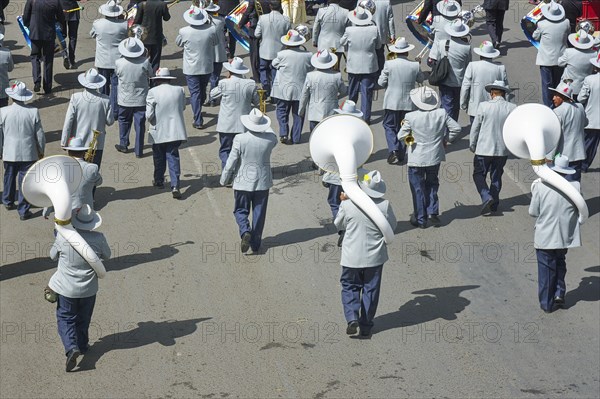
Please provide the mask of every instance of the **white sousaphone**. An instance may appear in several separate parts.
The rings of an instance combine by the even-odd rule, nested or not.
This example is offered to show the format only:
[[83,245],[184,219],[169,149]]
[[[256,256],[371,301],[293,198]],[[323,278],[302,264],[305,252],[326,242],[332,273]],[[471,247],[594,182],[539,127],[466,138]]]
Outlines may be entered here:
[[553,186],[564,194],[572,201],[579,211],[579,222],[584,223],[589,215],[587,204],[577,189],[564,178],[549,168],[546,163],[546,155],[555,149],[559,141],[561,133],[560,121],[554,112],[549,108],[540,104],[523,104],[510,113],[503,126],[503,135],[504,141],[509,151],[516,156],[523,159],[531,159],[531,164],[535,173],[544,181]]
[[310,153],[314,162],[323,170],[340,174],[341,184],[344,192],[361,210],[365,212],[381,231],[386,243],[391,243],[394,237],[394,232],[384,215],[372,200],[359,186],[357,182],[357,169],[367,161],[373,150],[373,137],[371,129],[362,119],[352,115],[344,114],[336,114],[323,119],[315,128],[310,137]]
[[23,179],[21,189],[25,198],[30,204],[40,207],[46,207],[53,206],[55,214],[55,229],[90,265],[94,270],[99,278],[103,278],[106,273],[104,265],[93,249],[71,225],[72,205],[71,196],[77,189],[81,183],[83,172],[79,162],[70,156],[58,155],[41,159],[30,168]]

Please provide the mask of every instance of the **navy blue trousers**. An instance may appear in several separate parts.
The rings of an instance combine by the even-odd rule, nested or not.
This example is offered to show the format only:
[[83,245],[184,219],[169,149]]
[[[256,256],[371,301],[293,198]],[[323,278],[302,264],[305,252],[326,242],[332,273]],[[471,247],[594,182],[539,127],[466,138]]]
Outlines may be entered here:
[[[496,211],[499,204],[499,196],[502,186],[502,176],[508,156],[485,156],[475,155],[473,162],[474,166],[473,175],[473,180],[480,195],[483,204],[484,203],[491,199],[493,200],[492,211]],[[490,177],[490,185],[487,184],[487,177],[488,173]]]
[[[43,91],[47,92],[51,90],[53,83],[53,66],[55,42],[54,40],[31,40],[31,50],[30,57],[32,65],[32,75],[34,84],[42,84]],[[43,61],[43,74],[41,65]],[[42,73],[43,75],[43,82],[42,79]]]
[[407,112],[403,110],[391,110],[385,109],[382,123],[388,147],[388,152],[399,151],[400,153],[400,160],[403,160],[406,150],[404,142],[399,141],[397,137],[402,122]]
[[181,141],[170,142],[157,144],[152,144],[154,168],[154,181],[157,183],[164,183],[164,176],[168,162],[171,189],[175,188],[179,189],[180,175],[180,165],[179,146],[181,145]]
[[413,207],[414,215],[419,225],[425,224],[429,215],[439,215],[439,202],[438,197],[439,181],[438,176],[440,164],[426,167],[408,167],[408,176],[413,202]]
[[359,92],[361,97],[360,104],[360,109],[363,113],[363,120],[370,124],[374,87],[375,89],[376,74],[354,74],[348,73],[348,98],[356,103],[358,102]]
[[342,288],[341,295],[345,318],[347,322],[357,320],[361,326],[373,326],[373,320],[375,316],[379,300],[380,293],[381,279],[383,265],[365,268],[351,268],[342,266],[342,272],[340,280]]
[[217,87],[219,81],[223,66],[223,63],[222,63],[217,62],[213,63],[213,71],[210,75],[210,80],[209,78],[210,86],[210,90],[211,90],[216,87]]
[[136,134],[134,150],[136,156],[141,157],[143,153],[144,140],[145,136],[145,123],[146,121],[145,106],[131,107],[119,106],[118,116],[120,140],[120,146],[129,147],[130,143],[129,138],[131,126],[133,123]]
[[541,91],[543,104],[551,108],[554,108],[552,100],[553,94],[554,92],[550,91],[549,88],[556,88],[560,81],[564,68],[557,66],[540,66],[541,80]]
[[303,126],[304,122],[304,118],[298,114],[299,108],[299,101],[277,99],[276,111],[276,115],[279,125],[279,136],[287,138],[289,133],[289,113],[292,113],[293,122],[291,132],[291,141],[295,144],[300,143]]
[[206,91],[210,78],[211,74],[205,74],[203,75],[185,75],[190,95],[190,101],[193,112],[193,124],[197,126],[203,125],[202,106],[206,98]]
[[566,265],[566,256],[568,249],[536,249],[538,265],[538,293],[540,305],[542,309],[550,311],[553,307],[555,297],[559,297],[564,298],[566,291],[565,277],[567,272]]
[[221,161],[222,166],[222,170],[224,169],[230,152],[232,148],[233,141],[236,135],[235,133],[219,133],[220,146],[219,151],[219,157]]
[[600,129],[585,129],[585,145],[586,159],[582,163],[582,171],[587,172],[593,161],[596,155],[597,149],[600,142]]
[[276,74],[277,70],[272,67],[272,60],[268,60],[260,58],[260,65],[259,69],[260,77],[260,81],[263,89],[265,89],[267,96],[270,95],[270,91],[274,81]]
[[73,349],[77,349],[84,353],[88,350],[89,337],[88,332],[95,303],[96,295],[84,298],[69,298],[58,294],[56,315],[57,319],[58,333],[62,341],[66,354]]
[[[249,191],[234,190],[234,197],[235,203],[234,208],[234,215],[239,228],[240,237],[248,231],[251,235],[250,246],[255,253],[260,248],[267,210],[269,190],[263,190],[251,192]],[[252,211],[252,224],[250,224],[249,219],[250,211]]]
[[17,209],[20,216],[23,216],[30,208],[30,204],[27,202],[22,194],[21,187],[22,181],[28,169],[35,163],[34,161],[22,162],[14,162],[4,161],[3,163],[5,171],[4,170],[2,201],[4,205],[8,205],[14,203],[17,189],[17,180],[18,182],[18,204]]
[[331,210],[334,221],[336,217],[339,210],[339,206],[341,202],[340,195],[343,190],[341,185],[339,185],[328,183],[328,196],[327,200]]
[[440,85],[439,88],[441,100],[441,105],[449,116],[456,121],[458,121],[459,114],[460,108],[460,87],[452,87],[444,85]]
[[107,81],[106,83],[100,90],[101,93],[109,96],[114,118],[116,121],[118,118],[118,105],[117,101],[118,85],[118,76],[114,73],[114,69],[110,69],[98,68],[99,74],[105,77]]

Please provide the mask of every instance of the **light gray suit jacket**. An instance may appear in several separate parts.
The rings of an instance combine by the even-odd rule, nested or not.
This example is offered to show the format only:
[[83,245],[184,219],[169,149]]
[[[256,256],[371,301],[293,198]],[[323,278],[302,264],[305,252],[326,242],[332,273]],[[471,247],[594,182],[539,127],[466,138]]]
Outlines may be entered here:
[[537,28],[533,33],[532,37],[540,42],[536,59],[536,65],[545,66],[554,66],[558,65],[558,60],[561,55],[566,49],[567,41],[570,30],[569,20],[565,19],[558,22],[553,22],[547,19],[543,19],[537,22]]
[[[446,78],[440,84],[452,87],[461,87],[463,79],[466,69],[472,58],[471,49],[470,45],[457,38],[451,38],[450,41],[448,58],[451,66],[450,70]],[[446,54],[445,50],[446,40],[436,41],[433,45],[430,54],[430,58],[437,60],[441,60]]]
[[308,110],[307,120],[312,121],[320,121],[331,114],[333,110],[338,107],[338,99],[347,95],[347,87],[344,83],[340,72],[329,70],[315,70],[307,74],[300,101],[299,115],[304,115],[307,108]]
[[118,49],[119,43],[127,37],[127,21],[114,18],[102,18],[94,21],[90,34],[91,37],[96,39],[95,68],[114,69],[116,60],[120,58],[120,53]]
[[508,116],[517,106],[507,101],[502,97],[498,96],[488,101],[480,102],[478,110],[470,130],[470,148],[476,155],[487,156],[508,156],[509,154],[503,139],[503,126],[505,121]]
[[215,59],[214,54],[214,47],[219,43],[215,29],[211,25],[205,24],[200,26],[188,26],[180,29],[179,34],[176,39],[176,45],[184,48],[183,55],[183,73],[186,75],[201,75],[213,73]]
[[600,129],[600,115],[599,111],[600,97],[600,72],[589,76],[584,79],[581,90],[578,96],[578,101],[585,104],[585,109],[588,122],[587,129]]
[[0,151],[3,161],[12,162],[24,162],[37,161],[44,152],[46,141],[38,109],[33,107],[16,103],[0,109]]
[[211,16],[212,22],[211,24],[215,30],[216,37],[217,39],[217,43],[214,48],[214,63],[220,63],[228,61],[227,57],[226,46],[226,33],[225,22],[223,17],[217,16]]
[[173,86],[167,83],[163,83],[150,89],[146,101],[146,117],[150,125],[149,133],[152,138],[153,142],[158,144],[176,141],[187,141],[187,134],[183,115],[186,105],[185,93],[183,88],[179,86]]
[[382,87],[386,88],[383,103],[383,108],[389,110],[401,110],[410,111],[414,109],[414,105],[409,96],[411,90],[415,88],[416,83],[423,83],[424,77],[418,62],[409,61],[406,57],[400,56],[397,59],[385,61],[383,69],[377,83]]
[[100,134],[97,139],[97,150],[103,150],[106,133],[106,125],[111,126],[114,122],[114,116],[109,97],[95,90],[85,89],[84,91],[72,94],[64,121],[61,139],[61,146],[66,146],[70,138],[75,137],[81,138],[85,145],[89,145],[93,138],[93,130],[98,130]]
[[8,97],[5,91],[5,89],[9,87],[9,79],[8,72],[12,72],[14,65],[11,53],[9,49],[0,45],[0,99],[6,98]]
[[563,102],[560,106],[554,109],[555,114],[558,116],[561,123],[562,133],[557,148],[556,152],[567,156],[571,162],[586,159],[584,137],[585,135],[584,130],[588,122],[583,105],[579,103],[573,103]]
[[447,114],[444,109],[439,108],[432,111],[423,111],[419,110],[407,113],[404,121],[398,134],[398,139],[402,141],[411,131],[416,144],[407,148],[408,158],[407,166],[420,167],[433,166],[445,161],[445,154],[444,143],[453,141],[457,134],[461,132],[461,126],[449,116]]
[[346,48],[347,56],[347,73],[352,74],[370,74],[378,71],[378,65],[376,51],[381,41],[378,28],[374,25],[368,25],[366,26],[350,26],[346,27],[344,34],[340,40],[340,44]]
[[121,58],[116,61],[115,72],[118,78],[118,87],[117,102],[119,106],[132,107],[145,107],[146,103],[146,98],[149,88],[148,80],[152,74],[152,68],[148,59],[144,55],[134,58]]
[[460,98],[460,105],[462,110],[467,110],[468,115],[473,116],[477,114],[478,107],[481,102],[491,100],[490,94],[485,89],[485,85],[493,83],[497,80],[502,80],[507,86],[508,84],[506,69],[504,65],[485,60],[470,62],[466,69],[462,83]]
[[431,27],[433,29],[434,37],[434,42],[442,41],[450,39],[451,36],[445,31],[445,26],[450,24],[453,21],[450,19],[448,19],[441,15],[437,15],[432,18],[432,22]]
[[[335,219],[334,223],[338,231],[345,230],[344,240],[342,246],[341,260],[340,264],[345,267],[354,268],[363,268],[381,266],[388,260],[387,246],[381,232],[371,219],[350,200],[345,200],[340,203],[338,214]],[[382,198],[372,199],[373,201],[385,216],[393,230],[397,227],[397,222],[393,210],[389,201]]]
[[336,48],[336,52],[342,52],[340,42],[340,40],[344,33],[348,20],[347,16],[349,11],[336,4],[331,4],[323,8],[319,8],[314,23],[312,36],[315,47],[320,50],[330,50],[331,47]]
[[[577,208],[574,205],[564,194],[545,182],[538,179],[531,185],[532,197],[529,209],[529,214],[537,218],[534,229],[534,247],[537,249],[560,249],[577,247],[581,246],[579,225]],[[578,182],[570,182],[579,192],[580,186]]]
[[281,42],[281,37],[285,35],[291,28],[291,23],[289,18],[276,11],[271,11],[270,13],[262,15],[259,17],[255,33],[255,37],[260,38],[259,51],[259,55],[261,59],[272,60],[276,57],[278,52],[282,50],[284,46]]
[[99,172],[99,167],[95,164],[87,162],[80,158],[75,158],[79,163],[83,172],[83,178],[78,188],[72,195],[72,208],[75,209],[81,208],[85,204],[89,205],[93,210],[94,208],[93,190],[95,186],[100,186],[103,180]]
[[272,187],[271,154],[273,149],[277,143],[277,137],[270,128],[267,132],[258,133],[247,131],[241,134],[236,135],[233,141],[232,148],[226,164],[221,176],[220,183],[223,185],[233,183],[233,189],[243,191],[260,191],[267,190]]
[[578,95],[581,89],[585,77],[591,74],[593,70],[593,65],[588,61],[594,57],[596,53],[593,49],[587,50],[582,50],[574,48],[567,48],[563,54],[558,58],[558,66],[565,67],[561,80],[568,79],[573,79],[571,86],[573,90],[573,94]]
[[218,118],[216,130],[220,133],[242,133],[246,130],[240,120],[240,116],[249,114],[253,106],[259,106],[259,97],[257,91],[256,83],[251,79],[242,78],[238,76],[233,75],[229,78],[220,80],[218,86],[211,90],[210,95],[213,99],[221,98]]
[[391,38],[395,38],[395,27],[393,10],[389,0],[375,0],[376,10],[373,16],[373,21],[379,30],[380,42],[379,48],[384,45],[389,43]]
[[272,67],[278,70],[276,74],[271,92],[271,97],[283,100],[288,100],[299,101],[306,77],[307,73],[313,69],[312,65],[310,61],[312,55],[310,52],[296,48],[288,48],[280,51],[272,63]]

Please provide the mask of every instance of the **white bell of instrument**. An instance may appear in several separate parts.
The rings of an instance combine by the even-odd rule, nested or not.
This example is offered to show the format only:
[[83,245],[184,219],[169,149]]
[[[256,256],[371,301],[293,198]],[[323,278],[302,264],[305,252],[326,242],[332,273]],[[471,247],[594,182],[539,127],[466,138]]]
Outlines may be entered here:
[[323,119],[314,129],[310,137],[309,149],[312,159],[320,168],[326,171],[340,174],[341,184],[344,192],[352,201],[356,205],[369,216],[383,234],[386,243],[391,243],[394,237],[394,233],[385,216],[369,196],[359,186],[357,180],[357,169],[367,161],[373,150],[373,134],[367,123],[355,116],[346,114],[337,114]]
[[43,207],[53,206],[55,214],[55,227],[57,231],[91,266],[99,278],[103,278],[106,273],[105,267],[96,253],[78,232],[71,226],[72,205],[71,196],[77,189],[81,182],[83,174],[82,168],[77,160],[68,156],[58,155],[44,158],[33,165],[27,172],[22,182],[22,192],[26,200],[34,206]]
[[579,191],[564,178],[548,167],[546,163],[546,155],[555,149],[559,141],[561,133],[560,121],[557,116],[550,108],[540,104],[524,104],[516,108],[507,118],[503,127],[503,139],[509,151],[516,156],[523,159],[530,159],[534,172],[544,181],[553,186],[567,196],[575,205],[579,212],[579,222],[584,223],[589,215],[587,204]]

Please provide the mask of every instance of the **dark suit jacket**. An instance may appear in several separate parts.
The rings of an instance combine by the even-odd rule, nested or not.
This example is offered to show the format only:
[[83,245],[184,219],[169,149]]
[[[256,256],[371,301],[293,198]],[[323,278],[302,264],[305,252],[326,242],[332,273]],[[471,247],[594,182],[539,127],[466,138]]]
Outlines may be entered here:
[[[249,0],[249,4],[247,10],[243,15],[240,21],[239,25],[243,27],[246,23],[250,22],[249,30],[251,35],[254,36],[254,32],[257,25],[259,16],[257,11],[255,7],[255,0]],[[271,12],[270,2],[266,0],[259,1],[262,8],[264,14]]]
[[570,24],[571,32],[573,33],[575,32],[576,22],[577,18],[582,15],[582,4],[581,0],[563,0],[561,3],[565,11],[565,17],[569,20]]
[[168,21],[171,17],[166,3],[161,0],[147,0],[139,3],[137,12],[134,20],[134,24],[141,24],[146,28],[147,34],[144,44],[149,45],[162,45],[163,35],[163,28],[162,21]]
[[29,35],[31,40],[35,40],[54,41],[56,36],[55,23],[59,22],[64,32],[66,32],[65,23],[65,18],[59,0],[27,0],[23,14],[23,23],[29,30]]
[[[422,12],[420,14],[419,18],[417,22],[420,24],[424,23],[430,12],[433,16],[440,15],[439,11],[438,11],[436,6],[439,2],[444,0],[425,0]],[[457,0],[458,3],[462,5],[462,0]]]
[[237,0],[222,0],[217,3],[220,7],[218,14],[222,16],[226,16],[235,8],[239,5],[239,1]]
[[509,6],[509,0],[484,0],[483,4],[483,8],[487,10],[508,10]]
[[1,11],[0,12],[0,23],[2,23],[3,24],[5,20],[4,9],[8,6],[9,2],[9,0],[0,0]]
[[348,10],[353,10],[356,8],[358,1],[356,0],[340,0],[338,4],[339,4],[339,6]]

